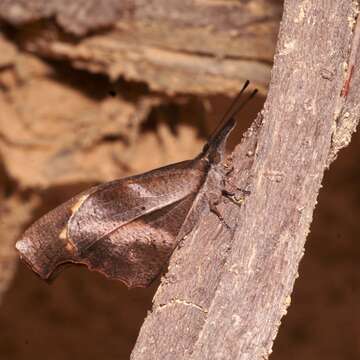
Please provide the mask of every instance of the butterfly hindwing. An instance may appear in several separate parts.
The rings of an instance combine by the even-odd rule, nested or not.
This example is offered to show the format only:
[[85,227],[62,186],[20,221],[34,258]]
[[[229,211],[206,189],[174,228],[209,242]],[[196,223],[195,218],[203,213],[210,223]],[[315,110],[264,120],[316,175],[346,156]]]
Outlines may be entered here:
[[89,268],[100,272],[109,277],[123,281],[129,287],[143,287],[148,286],[161,271],[167,263],[170,256],[177,244],[177,236],[190,208],[196,194],[192,193],[184,198],[163,208],[154,211],[122,226],[95,243],[84,251],[79,262],[86,264]]

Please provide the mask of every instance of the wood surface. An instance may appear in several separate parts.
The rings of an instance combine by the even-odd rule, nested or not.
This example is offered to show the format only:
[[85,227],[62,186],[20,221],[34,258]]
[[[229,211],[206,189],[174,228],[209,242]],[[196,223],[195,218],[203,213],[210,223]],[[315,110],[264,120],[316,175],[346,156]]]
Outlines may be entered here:
[[107,0],[99,1],[83,1],[43,0],[39,1],[13,0],[2,0],[0,4],[0,18],[9,23],[19,27],[18,40],[25,49],[49,58],[70,61],[73,66],[97,73],[105,73],[114,81],[120,76],[131,81],[144,82],[153,90],[174,94],[178,93],[213,94],[235,94],[251,73],[253,82],[263,91],[267,88],[278,27],[281,14],[281,1],[276,0],[270,1],[261,0],[243,1],[186,0],[126,1]]
[[[233,223],[235,228],[233,235],[223,228],[215,216],[203,217],[198,230],[173,254],[168,272],[156,294],[153,310],[146,319],[131,358],[135,360],[146,359],[266,359],[270,354],[281,320],[291,302],[291,295],[314,211],[324,172],[340,147],[347,143],[359,119],[359,71],[358,34],[359,28],[357,24],[358,4],[353,1],[313,1],[286,1],[282,20],[269,92],[264,108],[257,121],[262,124],[258,132],[251,129],[233,155],[235,170],[233,181],[250,192],[241,207],[226,205],[223,210],[226,221]],[[346,97],[343,90],[352,63],[354,68]]]

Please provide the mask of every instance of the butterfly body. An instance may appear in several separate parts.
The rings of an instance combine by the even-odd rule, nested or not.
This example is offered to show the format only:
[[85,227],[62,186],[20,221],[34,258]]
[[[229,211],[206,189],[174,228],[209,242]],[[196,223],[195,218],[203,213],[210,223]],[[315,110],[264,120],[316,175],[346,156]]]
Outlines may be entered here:
[[235,119],[231,115],[225,123],[212,137],[203,150],[195,159],[173,164],[138,175],[113,181],[93,187],[69,200],[45,215],[28,228],[16,245],[21,257],[26,261],[35,272],[45,279],[49,279],[60,269],[63,264],[76,263],[82,264],[109,277],[121,280],[129,287],[143,287],[149,285],[162,269],[180,240],[194,228],[205,211],[211,211],[214,202],[221,198],[224,179],[223,161],[225,154],[225,145],[227,137],[235,125]]

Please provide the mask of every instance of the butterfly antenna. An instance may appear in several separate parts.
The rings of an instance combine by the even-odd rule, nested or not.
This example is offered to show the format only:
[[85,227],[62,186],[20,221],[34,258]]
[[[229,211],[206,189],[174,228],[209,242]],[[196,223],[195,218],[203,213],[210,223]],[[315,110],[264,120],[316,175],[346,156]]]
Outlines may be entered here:
[[236,110],[233,115],[234,116],[243,108],[244,108],[247,103],[257,94],[258,90],[259,89],[254,89],[248,97],[236,108]]
[[245,90],[249,85],[249,81],[247,80],[225,114],[222,120],[217,128],[210,137],[208,141],[208,145],[214,142],[218,143],[223,138],[225,138],[235,125],[236,121],[235,117],[238,112],[255,96],[258,91],[257,89],[253,90],[249,96],[242,101],[242,95]]
[[216,136],[216,135],[224,126],[228,121],[230,119],[238,112],[238,107],[241,106],[241,98],[243,93],[250,83],[250,81],[246,80],[243,86],[232,102],[230,106],[224,115],[222,119],[211,137],[212,138]]
[[228,119],[234,116],[238,111],[239,106],[241,106],[241,99],[242,95],[250,83],[249,80],[246,80],[246,81],[241,89],[235,98],[232,102],[229,108],[224,115],[222,120],[220,123],[220,128],[222,124],[226,123]]

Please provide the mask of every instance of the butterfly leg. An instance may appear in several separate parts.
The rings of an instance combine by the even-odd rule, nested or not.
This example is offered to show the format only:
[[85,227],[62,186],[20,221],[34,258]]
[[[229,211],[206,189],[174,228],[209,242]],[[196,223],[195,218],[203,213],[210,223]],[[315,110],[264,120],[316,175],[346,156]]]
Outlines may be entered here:
[[224,218],[221,213],[218,206],[220,203],[220,199],[219,195],[214,193],[209,193],[211,194],[207,194],[207,197],[210,211],[216,215],[224,226],[226,228],[229,230],[231,230],[231,226],[224,220]]
[[245,199],[250,193],[249,191],[240,188],[236,185],[234,183],[229,175],[234,171],[234,167],[230,164],[225,165],[214,168],[218,178],[218,183],[221,189],[221,194],[225,199],[229,200],[235,204],[241,206],[245,200]]
[[246,197],[250,195],[250,191],[240,188],[230,181],[224,181],[222,189],[222,195],[227,199],[231,201],[235,204],[239,206],[241,206],[244,202],[246,198]]

